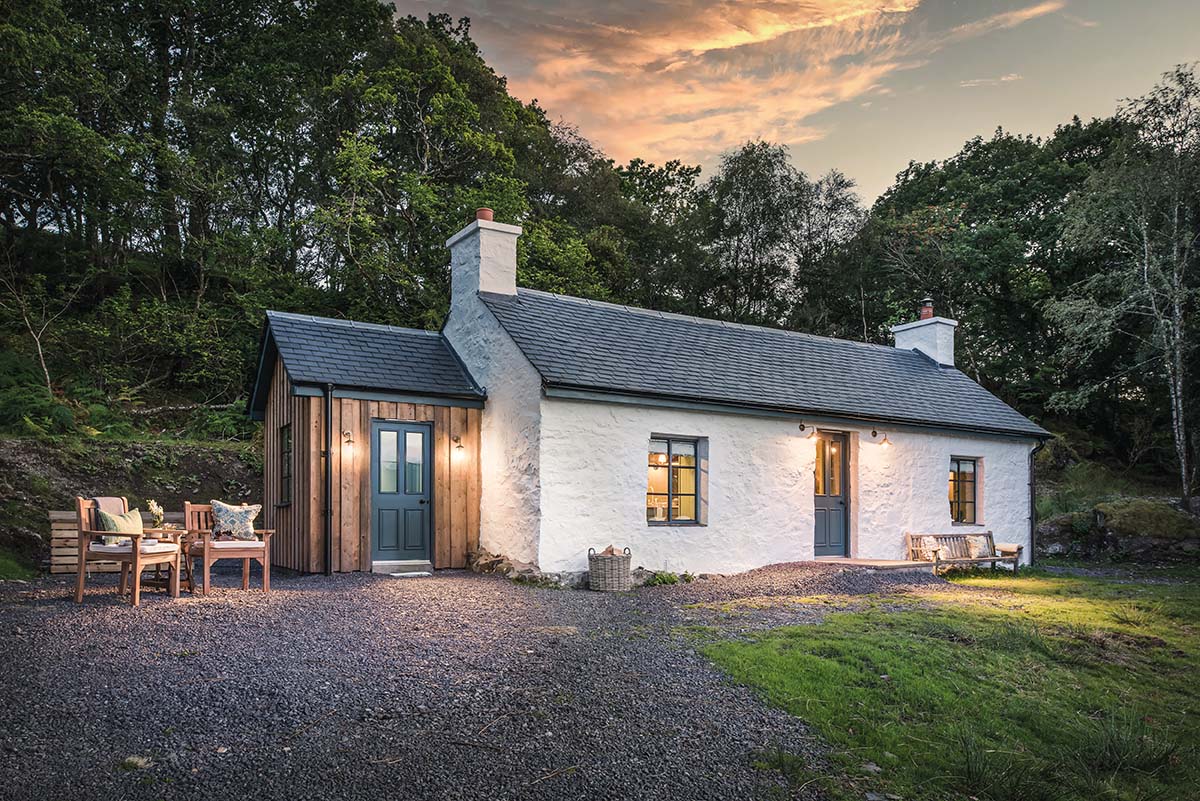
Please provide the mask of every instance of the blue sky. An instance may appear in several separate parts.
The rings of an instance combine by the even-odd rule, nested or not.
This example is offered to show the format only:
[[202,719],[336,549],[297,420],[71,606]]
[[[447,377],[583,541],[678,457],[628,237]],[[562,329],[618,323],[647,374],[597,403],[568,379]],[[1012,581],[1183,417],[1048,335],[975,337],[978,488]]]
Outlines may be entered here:
[[1122,98],[1142,94],[1174,64],[1200,59],[1200,1],[1049,0],[950,2],[911,0],[837,0],[722,2],[699,0],[614,1],[474,0],[428,3],[398,0],[399,13],[443,12],[472,18],[472,33],[490,64],[508,79],[511,92],[525,101],[536,97],[553,118],[571,122],[619,162],[637,156],[660,163],[674,157],[712,169],[722,152],[758,136],[789,145],[795,165],[815,176],[835,167],[858,181],[864,200],[873,200],[909,161],[948,157],[973,135],[989,135],[998,125],[1015,132],[1045,135],[1075,114],[1085,119],[1111,114]]

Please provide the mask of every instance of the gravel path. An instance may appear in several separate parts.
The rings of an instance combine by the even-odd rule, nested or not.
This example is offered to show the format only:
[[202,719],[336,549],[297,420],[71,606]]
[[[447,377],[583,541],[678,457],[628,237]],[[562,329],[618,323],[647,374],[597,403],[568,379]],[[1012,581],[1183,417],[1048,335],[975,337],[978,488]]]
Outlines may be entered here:
[[96,579],[81,607],[68,600],[70,586],[64,581],[0,582],[0,771],[5,799],[451,798],[628,798],[742,799],[788,796],[780,778],[753,767],[755,752],[777,746],[821,764],[821,745],[799,722],[728,683],[674,631],[698,604],[749,596],[904,591],[905,583],[938,581],[929,577],[855,573],[791,564],[723,579],[616,595],[525,588],[500,578],[449,571],[418,580],[358,575],[273,578],[273,593],[241,592],[235,575],[220,576],[213,595],[174,601],[150,590],[137,610],[118,603],[110,580]]

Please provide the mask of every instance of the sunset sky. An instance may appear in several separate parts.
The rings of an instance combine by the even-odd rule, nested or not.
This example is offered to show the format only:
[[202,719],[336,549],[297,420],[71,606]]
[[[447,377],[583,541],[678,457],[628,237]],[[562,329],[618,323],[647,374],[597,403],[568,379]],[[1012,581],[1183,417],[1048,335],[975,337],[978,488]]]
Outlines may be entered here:
[[524,100],[538,99],[554,119],[568,120],[619,162],[637,156],[659,163],[675,157],[711,169],[721,152],[757,136],[789,145],[796,165],[814,176],[836,167],[857,181],[865,200],[872,200],[908,162],[950,156],[973,134],[989,135],[999,124],[1012,131],[1044,135],[1074,114],[1086,118],[1111,114],[1120,99],[1144,92],[1175,63],[1200,59],[1200,3],[1195,0],[1050,0],[950,2],[943,0],[840,0],[721,2],[705,0],[573,0],[453,0],[447,4],[396,0],[399,13],[443,12],[472,18],[472,33],[490,64],[508,79],[511,93]]

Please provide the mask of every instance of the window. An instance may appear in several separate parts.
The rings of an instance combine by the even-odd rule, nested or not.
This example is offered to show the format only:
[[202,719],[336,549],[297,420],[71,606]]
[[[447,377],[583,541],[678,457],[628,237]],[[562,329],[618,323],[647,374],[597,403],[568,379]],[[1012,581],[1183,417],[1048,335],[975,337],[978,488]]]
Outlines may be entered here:
[[843,471],[842,462],[843,456],[840,445],[840,437],[832,437],[822,436],[817,439],[816,446],[814,485],[815,496],[842,496],[842,484]]
[[977,479],[977,460],[968,458],[952,457],[950,461],[949,474],[949,502],[952,521],[958,523],[976,524],[977,514],[977,499],[976,495]]
[[289,505],[292,500],[292,485],[293,481],[292,474],[293,455],[292,432],[290,424],[281,426],[279,430],[280,442],[280,455],[279,474],[280,478],[279,497],[279,505]]
[[398,431],[393,430],[381,430],[379,434],[379,483],[378,492],[383,493],[396,493],[399,489]]
[[652,439],[649,444],[648,467],[648,485],[646,499],[646,514],[648,523],[669,523],[674,522],[699,523],[699,489],[697,452],[699,443],[695,440],[667,439]]
[[424,434],[418,431],[410,431],[405,433],[405,492],[411,494],[423,494]]

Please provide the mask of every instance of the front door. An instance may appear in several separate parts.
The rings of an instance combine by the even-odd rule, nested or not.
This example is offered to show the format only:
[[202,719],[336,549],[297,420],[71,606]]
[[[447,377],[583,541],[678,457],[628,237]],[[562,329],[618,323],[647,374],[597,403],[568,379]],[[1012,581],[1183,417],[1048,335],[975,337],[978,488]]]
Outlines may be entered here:
[[817,436],[814,485],[815,527],[814,556],[848,556],[848,537],[846,449],[847,439],[846,434],[819,432]]
[[372,557],[375,562],[410,561],[431,561],[431,429],[429,424],[404,422],[373,421],[371,451],[372,457]]

